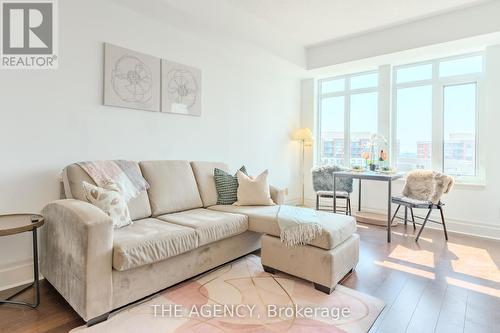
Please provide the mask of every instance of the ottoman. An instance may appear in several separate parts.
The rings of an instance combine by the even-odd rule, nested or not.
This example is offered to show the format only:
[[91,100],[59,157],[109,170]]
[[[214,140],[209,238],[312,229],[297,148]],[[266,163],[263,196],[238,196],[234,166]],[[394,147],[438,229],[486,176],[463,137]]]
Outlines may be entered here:
[[290,247],[285,246],[277,235],[266,234],[262,238],[261,261],[265,271],[271,273],[281,271],[304,279],[313,282],[316,289],[326,293],[330,294],[341,279],[354,269],[359,259],[359,237],[356,233],[356,222],[354,217],[326,212],[318,212],[319,221],[323,228],[322,235],[313,240],[309,245]]

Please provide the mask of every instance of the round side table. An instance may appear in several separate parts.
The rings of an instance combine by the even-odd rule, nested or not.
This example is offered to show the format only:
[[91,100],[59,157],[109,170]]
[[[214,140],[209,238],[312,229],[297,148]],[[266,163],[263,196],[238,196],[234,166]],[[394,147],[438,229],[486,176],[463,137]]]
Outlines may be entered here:
[[[0,215],[0,237],[17,234],[25,232],[32,232],[34,269],[34,282],[26,286],[11,296],[4,300],[0,300],[0,304],[14,304],[27,306],[32,308],[36,308],[40,302],[39,279],[37,237],[37,229],[44,224],[44,220],[43,216],[36,214],[9,214],[7,215]],[[31,304],[32,303],[10,300],[34,285],[35,291],[35,303]]]

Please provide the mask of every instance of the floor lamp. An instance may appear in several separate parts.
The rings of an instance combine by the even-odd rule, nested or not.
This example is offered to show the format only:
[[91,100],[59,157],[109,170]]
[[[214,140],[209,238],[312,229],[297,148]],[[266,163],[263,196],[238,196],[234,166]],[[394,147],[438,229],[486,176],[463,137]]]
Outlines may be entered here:
[[301,143],[301,200],[302,207],[305,203],[305,188],[304,179],[305,149],[305,144],[313,142],[313,138],[312,131],[308,128],[299,128],[294,131],[292,135],[292,139]]

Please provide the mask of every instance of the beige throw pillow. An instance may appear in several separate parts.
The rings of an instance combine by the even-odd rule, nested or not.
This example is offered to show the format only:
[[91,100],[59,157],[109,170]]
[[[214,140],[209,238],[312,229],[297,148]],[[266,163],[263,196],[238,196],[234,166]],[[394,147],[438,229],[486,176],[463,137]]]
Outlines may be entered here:
[[104,211],[112,219],[114,228],[120,228],[131,224],[132,223],[128,207],[126,202],[118,187],[115,183],[111,182],[105,185],[105,188],[99,187],[83,181],[85,182],[82,183],[86,199],[90,203]]
[[240,171],[237,172],[238,185],[237,194],[237,201],[232,205],[243,206],[249,206],[274,205],[270,195],[270,190],[268,182],[268,170],[266,170],[256,177],[250,177]]

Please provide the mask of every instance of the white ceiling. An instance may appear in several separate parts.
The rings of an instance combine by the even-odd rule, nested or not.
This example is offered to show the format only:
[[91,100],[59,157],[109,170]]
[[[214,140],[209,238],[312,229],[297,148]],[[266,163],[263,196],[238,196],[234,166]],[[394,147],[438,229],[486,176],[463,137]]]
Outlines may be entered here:
[[484,0],[231,0],[234,4],[266,22],[284,34],[286,34],[298,44],[305,47],[319,43],[404,23],[426,17],[485,2]]
[[250,42],[303,67],[305,66],[306,48],[321,43],[365,33],[441,14],[462,8],[496,0],[149,0],[145,1],[129,0],[110,0],[169,24],[176,25],[180,28],[196,31],[203,34],[222,35],[241,41]]

